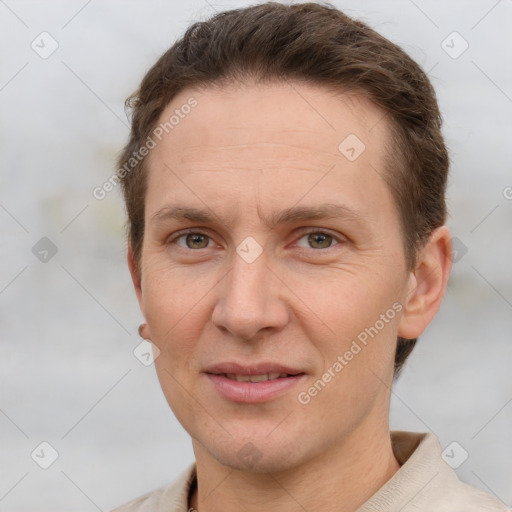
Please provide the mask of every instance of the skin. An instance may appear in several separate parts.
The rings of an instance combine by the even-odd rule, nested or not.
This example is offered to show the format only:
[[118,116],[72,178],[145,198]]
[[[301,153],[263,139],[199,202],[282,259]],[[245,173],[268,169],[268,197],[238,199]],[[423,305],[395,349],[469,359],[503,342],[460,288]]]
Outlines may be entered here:
[[[164,121],[192,95],[199,103],[151,152],[145,210],[145,235],[139,272],[129,247],[128,261],[139,303],[147,323],[141,334],[161,350],[155,364],[162,389],[173,412],[191,437],[197,464],[198,487],[189,504],[200,512],[261,511],[277,506],[280,511],[354,511],[400,469],[391,447],[388,418],[396,337],[415,338],[422,333],[440,307],[451,265],[450,234],[445,226],[437,229],[420,252],[416,269],[407,269],[397,209],[384,179],[384,145],[390,128],[380,109],[364,97],[347,93],[335,95],[322,87],[295,83],[251,84],[182,91],[168,106],[160,119]],[[304,384],[271,401],[258,404],[234,403],[220,396],[203,372],[207,365],[227,361],[273,361],[293,366],[308,374]],[[358,334],[374,324],[396,302],[403,308],[307,405],[297,401],[298,392],[307,390],[349,347]],[[270,228],[264,220],[291,206],[315,207],[327,203],[346,206],[352,213],[332,218],[293,220]],[[213,222],[167,219],[155,220],[155,216],[176,204],[203,209],[213,214]],[[337,148],[349,134],[356,134],[367,147],[352,163]],[[250,264],[237,254],[236,247],[250,235],[264,251]],[[239,451],[250,442],[259,455],[251,464],[240,459]],[[179,231],[187,228],[206,237],[179,237]]]

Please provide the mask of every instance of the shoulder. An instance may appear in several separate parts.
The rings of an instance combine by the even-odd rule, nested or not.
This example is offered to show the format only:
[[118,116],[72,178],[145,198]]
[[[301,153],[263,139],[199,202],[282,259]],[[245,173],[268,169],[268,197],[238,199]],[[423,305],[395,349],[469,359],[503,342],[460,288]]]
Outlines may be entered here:
[[125,504],[112,510],[111,512],[185,512],[188,510],[188,495],[191,486],[196,477],[196,468],[195,463],[185,469],[176,480],[169,484],[132,500]]
[[446,448],[443,452],[439,441],[434,434],[428,432],[423,441],[424,447],[423,460],[418,460],[418,464],[424,463],[425,471],[431,475],[431,480],[424,493],[424,502],[426,510],[433,506],[436,511],[443,512],[458,512],[462,510],[466,512],[510,512],[509,508],[496,497],[461,480],[456,472],[452,467],[450,460],[454,455],[453,448],[448,454]]
[[467,512],[512,512],[509,508],[496,498],[489,494],[468,484],[458,480],[458,485],[448,492],[445,498],[446,503],[446,507],[438,510],[454,511],[463,510]]
[[489,494],[460,480],[457,474],[444,456],[438,438],[433,433],[418,433],[398,431],[392,431],[391,436],[394,454],[401,466],[388,482],[361,507],[357,512],[369,512],[399,510],[403,512],[480,512],[512,512],[501,501]]
[[112,512],[142,512],[157,511],[159,503],[161,503],[162,497],[169,486],[165,486],[157,489],[144,495],[132,500],[125,504],[112,510]]

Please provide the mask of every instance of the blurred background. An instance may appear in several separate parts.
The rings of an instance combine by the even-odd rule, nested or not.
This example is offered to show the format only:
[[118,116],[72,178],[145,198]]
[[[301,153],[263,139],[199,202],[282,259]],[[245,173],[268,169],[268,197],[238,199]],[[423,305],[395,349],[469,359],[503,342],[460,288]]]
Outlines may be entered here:
[[[1,322],[0,395],[0,509],[10,511],[71,509],[75,511],[107,510],[172,480],[194,459],[190,440],[166,404],[152,365],[147,365],[136,329],[142,319],[125,262],[124,212],[118,188],[99,201],[92,192],[112,175],[116,156],[128,137],[128,122],[122,105],[151,65],[192,23],[222,10],[254,3],[238,1],[44,1],[0,1],[0,109],[1,178],[0,189],[0,318]],[[438,93],[452,164],[448,193],[449,221],[457,254],[442,309],[421,339],[392,392],[391,428],[436,433],[443,447],[455,448],[459,477],[511,506],[512,500],[512,272],[512,221],[511,125],[512,103],[511,33],[512,4],[509,0],[449,1],[403,0],[333,2],[337,7],[364,21],[405,49],[428,73]]]

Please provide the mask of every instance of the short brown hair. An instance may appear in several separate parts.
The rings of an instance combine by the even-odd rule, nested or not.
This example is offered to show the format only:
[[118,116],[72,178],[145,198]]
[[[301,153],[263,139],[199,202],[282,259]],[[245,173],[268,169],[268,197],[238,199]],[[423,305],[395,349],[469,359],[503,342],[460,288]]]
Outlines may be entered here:
[[[289,5],[270,2],[254,6],[218,13],[206,21],[193,23],[176,43],[159,58],[143,79],[137,92],[125,101],[132,114],[130,139],[118,159],[118,175],[125,199],[128,221],[128,237],[139,272],[144,231],[144,206],[146,183],[145,159],[133,159],[155,127],[163,111],[172,99],[185,88],[205,87],[243,80],[249,76],[262,82],[294,80],[362,94],[383,110],[391,122],[390,144],[387,148],[388,158],[387,180],[399,214],[408,269],[415,268],[417,250],[425,243],[434,229],[444,224],[446,215],[445,193],[449,163],[448,155],[441,132],[441,118],[434,90],[426,74],[404,51],[365,24],[346,15],[331,5],[308,3]],[[398,337],[395,359],[395,378],[417,341]],[[130,160],[135,162],[126,173],[127,164]]]

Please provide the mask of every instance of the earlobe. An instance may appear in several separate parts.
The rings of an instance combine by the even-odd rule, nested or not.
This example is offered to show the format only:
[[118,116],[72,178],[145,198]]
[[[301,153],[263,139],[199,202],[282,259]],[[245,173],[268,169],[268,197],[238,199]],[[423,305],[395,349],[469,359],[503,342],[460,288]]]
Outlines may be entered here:
[[149,332],[149,328],[147,323],[144,322],[139,325],[138,332],[139,335],[142,339],[150,341],[151,340]]
[[437,312],[442,301],[451,269],[452,257],[451,236],[446,226],[442,226],[433,231],[426,245],[419,251],[416,268],[410,277],[407,295],[404,299],[403,312],[398,331],[398,336],[408,339],[418,338],[422,334]]

